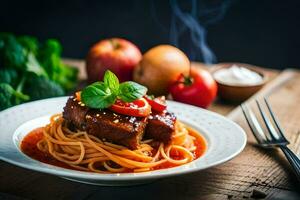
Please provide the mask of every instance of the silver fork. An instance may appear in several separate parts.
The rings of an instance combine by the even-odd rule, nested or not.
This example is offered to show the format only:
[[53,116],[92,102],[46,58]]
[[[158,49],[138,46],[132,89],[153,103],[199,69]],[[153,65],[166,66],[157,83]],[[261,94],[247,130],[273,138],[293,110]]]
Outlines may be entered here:
[[242,110],[245,117],[257,141],[261,146],[266,147],[279,147],[283,152],[289,162],[292,166],[297,177],[298,181],[300,181],[300,160],[287,146],[290,142],[285,138],[283,130],[280,126],[278,121],[275,116],[274,112],[272,111],[271,107],[266,98],[264,100],[273,121],[276,127],[273,126],[270,120],[267,116],[258,100],[255,101],[266,126],[269,134],[265,133],[262,128],[257,119],[252,111],[245,103],[241,105]]

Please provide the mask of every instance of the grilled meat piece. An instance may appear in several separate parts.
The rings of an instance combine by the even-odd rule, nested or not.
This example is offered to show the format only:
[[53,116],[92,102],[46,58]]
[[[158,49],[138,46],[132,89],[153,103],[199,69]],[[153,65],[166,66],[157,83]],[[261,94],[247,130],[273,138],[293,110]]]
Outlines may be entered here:
[[175,130],[175,126],[176,118],[174,114],[166,111],[159,113],[152,113],[148,118],[127,116],[115,113],[107,109],[99,110],[101,109],[90,109],[82,103],[78,101],[74,97],[70,97],[67,102],[64,108],[63,117],[70,128],[84,131],[101,139],[118,144],[123,145],[131,149],[136,149],[140,143],[145,131],[145,138],[154,139],[154,140],[163,142],[167,145],[171,140],[171,138]]
[[170,143],[171,139],[172,136],[175,131],[176,116],[172,113],[165,111],[161,113],[152,113],[148,118],[148,123],[145,132],[145,137],[151,139],[153,138],[155,140],[160,141],[166,144]]
[[73,129],[77,129],[83,131],[87,130],[86,129],[86,115],[87,113],[90,109],[80,102],[75,99],[77,98],[71,97],[70,97],[67,102],[64,108],[63,115],[63,117],[66,121],[69,127],[73,130]]
[[144,130],[146,126],[147,122],[147,118],[143,117],[139,118],[135,117],[117,114],[109,110],[106,109],[102,110],[91,110],[87,113],[86,117],[87,123],[87,132],[92,135],[94,135],[99,138],[108,141],[112,142],[126,146],[131,149],[137,149],[144,134]]
[[79,102],[73,97],[70,97],[64,109],[63,116],[66,121],[68,125],[77,127],[77,129],[87,131],[87,133],[95,136],[100,139],[119,144],[123,145],[131,149],[137,149],[138,146],[143,136],[144,132],[147,122],[147,118],[143,117],[134,117],[117,114],[107,109],[99,110],[101,109],[91,109]]

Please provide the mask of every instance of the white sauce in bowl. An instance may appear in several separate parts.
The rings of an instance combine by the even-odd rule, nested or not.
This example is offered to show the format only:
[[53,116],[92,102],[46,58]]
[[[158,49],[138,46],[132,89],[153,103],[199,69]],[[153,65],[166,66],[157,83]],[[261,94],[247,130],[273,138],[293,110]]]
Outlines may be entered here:
[[263,81],[263,77],[259,74],[258,73],[253,71],[246,68],[235,65],[233,65],[229,68],[223,68],[215,72],[213,75],[216,81],[226,84],[241,86],[245,86],[256,85],[262,82]]

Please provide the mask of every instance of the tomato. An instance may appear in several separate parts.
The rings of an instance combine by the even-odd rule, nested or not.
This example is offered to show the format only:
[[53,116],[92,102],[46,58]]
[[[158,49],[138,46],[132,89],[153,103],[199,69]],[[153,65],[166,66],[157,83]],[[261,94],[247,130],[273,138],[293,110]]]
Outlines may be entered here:
[[153,99],[148,96],[144,96],[144,97],[150,105],[153,110],[158,112],[162,112],[166,109],[167,105],[165,100],[165,96],[163,96],[157,97]]
[[215,81],[209,72],[202,69],[192,68],[189,76],[185,77],[182,75],[178,77],[177,81],[170,86],[169,91],[175,101],[177,101],[198,106],[204,108],[208,107],[215,98],[217,93],[217,85]]
[[139,99],[129,103],[123,101],[119,99],[110,107],[108,108],[111,110],[115,112],[120,114],[138,117],[145,117],[149,115],[151,111],[151,107],[147,101],[143,98],[142,98],[140,99]]
[[77,101],[81,101],[81,91],[79,91],[75,93],[75,97]]

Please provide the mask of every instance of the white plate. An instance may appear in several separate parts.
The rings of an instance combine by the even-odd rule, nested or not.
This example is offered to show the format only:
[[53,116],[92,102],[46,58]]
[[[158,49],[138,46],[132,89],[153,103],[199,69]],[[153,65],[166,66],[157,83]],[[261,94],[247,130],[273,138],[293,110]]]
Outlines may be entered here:
[[105,185],[130,185],[139,184],[161,178],[166,177],[189,173],[202,170],[225,162],[233,158],[243,150],[246,144],[246,135],[242,128],[233,122],[215,113],[189,105],[171,101],[168,101],[168,109],[176,114],[181,121],[189,125],[200,132],[205,138],[207,142],[207,151],[202,157],[190,163],[177,167],[172,168],[140,173],[106,174],[89,173],[66,169],[50,165],[32,159],[21,152],[19,148],[20,142],[25,135],[34,128],[42,126],[48,123],[50,115],[61,112],[66,102],[68,97],[59,97],[32,102],[13,107],[0,112],[0,159],[18,166],[45,173],[56,175],[71,180],[90,184]]

